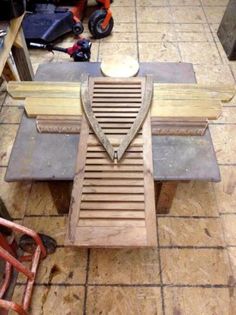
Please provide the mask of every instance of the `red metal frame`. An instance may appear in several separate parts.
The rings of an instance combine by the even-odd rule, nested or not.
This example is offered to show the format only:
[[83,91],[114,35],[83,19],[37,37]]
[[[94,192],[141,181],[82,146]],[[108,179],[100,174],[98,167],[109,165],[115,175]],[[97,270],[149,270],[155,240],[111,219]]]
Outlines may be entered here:
[[[76,23],[82,20],[87,4],[87,0],[80,0],[78,4],[70,9],[73,15],[73,18]],[[99,1],[102,5],[101,9],[103,9],[107,11],[107,14],[101,26],[105,30],[108,25],[112,16],[112,11],[111,13],[110,7],[111,1],[109,0],[99,0]]]
[[[0,225],[4,226],[10,229],[14,232],[17,232],[29,235],[34,239],[36,245],[36,249],[32,255],[28,255],[17,257],[16,251],[15,244],[13,240],[11,242],[7,241],[5,237],[0,232],[0,257],[6,262],[5,269],[4,279],[0,287],[0,308],[4,309],[6,315],[9,310],[13,310],[21,315],[28,315],[28,311],[32,295],[33,286],[35,279],[38,266],[41,258],[45,258],[47,254],[46,249],[37,233],[27,228],[20,225],[4,219],[0,218]],[[27,278],[26,288],[25,289],[22,300],[22,305],[17,304],[12,301],[7,301],[3,299],[4,295],[9,287],[13,267],[19,272],[23,273]],[[31,266],[29,270],[22,262],[24,261],[31,261]]]
[[112,16],[112,13],[110,9],[107,9],[107,13],[105,18],[102,24],[101,25],[102,28],[105,29],[106,29],[106,28],[108,25]]
[[102,24],[101,23],[101,27],[105,30],[108,25],[112,16],[112,13],[110,9],[111,1],[109,0],[99,0],[99,1],[102,5],[102,9],[105,9],[107,12],[106,16]]
[[80,0],[77,5],[71,8],[70,9],[71,13],[72,11],[73,17],[73,18],[75,22],[76,23],[80,22],[83,18],[85,9],[86,9],[87,4],[87,0]]

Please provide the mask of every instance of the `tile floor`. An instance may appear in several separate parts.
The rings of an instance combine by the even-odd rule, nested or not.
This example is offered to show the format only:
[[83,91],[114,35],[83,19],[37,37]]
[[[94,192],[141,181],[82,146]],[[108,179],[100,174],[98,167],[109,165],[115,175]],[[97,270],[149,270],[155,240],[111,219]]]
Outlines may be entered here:
[[[58,215],[46,183],[4,183],[4,176],[22,112],[22,102],[13,100],[7,96],[3,89],[0,95],[0,142],[0,194],[13,217],[27,226],[50,235],[58,241],[57,251],[42,262],[38,274],[31,309],[32,315],[69,314],[162,315],[236,315],[236,163],[236,99],[224,107],[222,119],[210,125],[223,180],[218,184],[194,182],[180,185],[170,214],[157,217],[158,231],[158,249],[122,250],[84,250],[65,248],[63,245],[66,217]],[[137,57],[141,61],[160,61],[189,62],[193,63],[197,81],[201,83],[224,83],[235,84],[236,76],[236,62],[229,62],[216,35],[217,29],[228,1],[222,0],[115,0],[112,6],[115,23],[113,35],[105,39],[93,41],[92,61],[99,61],[108,55],[123,53]],[[68,60],[67,56],[59,53],[53,54],[36,50],[30,53],[35,71],[40,63]],[[17,301],[23,288],[24,278],[20,277],[14,294]],[[61,42],[65,47],[75,41],[71,35]]]

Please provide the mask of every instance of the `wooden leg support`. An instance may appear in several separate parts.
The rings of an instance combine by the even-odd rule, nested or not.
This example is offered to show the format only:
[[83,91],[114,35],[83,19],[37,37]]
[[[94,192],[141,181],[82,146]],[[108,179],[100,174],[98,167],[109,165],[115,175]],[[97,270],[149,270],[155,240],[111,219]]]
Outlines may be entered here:
[[72,181],[49,181],[48,184],[54,203],[57,209],[58,214],[67,214],[69,211],[69,207],[71,198],[72,186]]
[[6,220],[10,220],[11,221],[12,219],[2,199],[0,197],[0,217],[6,219]]
[[34,75],[27,46],[25,40],[22,28],[20,28],[13,46],[12,48],[12,52],[13,56],[20,79],[20,80],[25,81],[32,81],[34,77]]
[[19,80],[19,79],[17,75],[16,70],[14,72],[14,69],[12,65],[9,61],[7,61],[4,67],[2,75],[3,75],[4,80],[8,82],[11,81],[15,81]]
[[156,210],[158,214],[168,214],[170,210],[176,191],[178,183],[177,181],[166,181],[162,182],[155,182],[155,186]]
[[[12,221],[12,219],[3,201],[0,196],[0,218],[2,218],[7,220]],[[11,235],[11,230],[6,227],[1,226],[1,232],[5,235]]]

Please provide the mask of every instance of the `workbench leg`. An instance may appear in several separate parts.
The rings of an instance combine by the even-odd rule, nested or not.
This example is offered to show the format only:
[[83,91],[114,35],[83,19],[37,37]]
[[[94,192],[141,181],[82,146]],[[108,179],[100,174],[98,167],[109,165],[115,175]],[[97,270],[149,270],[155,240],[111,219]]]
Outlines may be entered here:
[[20,80],[25,81],[32,81],[34,77],[34,75],[32,65],[30,59],[29,53],[25,40],[22,28],[20,28],[13,46],[12,48],[12,52],[13,56],[20,79]]
[[168,214],[170,210],[176,191],[178,183],[177,181],[165,181],[163,182],[155,182],[155,192],[156,204],[156,208],[157,214]]
[[18,81],[19,79],[17,75],[16,70],[14,71],[12,64],[8,61],[7,61],[4,67],[2,75],[3,75],[5,81],[9,82],[10,81]]
[[69,211],[70,202],[71,198],[72,186],[73,182],[71,181],[49,181],[48,184],[54,203],[57,209],[58,214],[67,214]]
[[229,60],[236,60],[236,31],[235,33],[236,27],[236,0],[229,0],[228,4],[221,22],[218,30],[217,34]]
[[[3,201],[0,196],[0,218],[6,219],[7,220],[12,221],[12,219]],[[5,235],[11,235],[11,230],[5,227],[1,226],[0,231],[1,229],[1,232]]]

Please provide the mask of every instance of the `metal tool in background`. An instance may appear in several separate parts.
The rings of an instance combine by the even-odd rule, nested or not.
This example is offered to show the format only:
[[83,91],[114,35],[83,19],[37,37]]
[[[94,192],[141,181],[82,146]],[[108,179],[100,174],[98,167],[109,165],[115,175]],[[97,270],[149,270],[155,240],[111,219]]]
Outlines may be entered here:
[[57,51],[65,53],[69,55],[76,62],[80,62],[89,61],[91,56],[91,48],[92,44],[90,40],[83,38],[84,39],[80,39],[71,47],[66,48],[55,46],[52,44],[43,44],[35,43],[31,42],[29,45],[30,47],[35,48],[45,49],[52,52]]
[[[31,42],[44,43],[44,44],[53,42],[62,36],[72,31],[77,36],[83,33],[84,28],[82,22],[86,12],[87,0],[82,0],[64,1],[65,6],[58,6],[59,2],[58,0],[49,0],[45,1],[33,0],[27,0],[27,13],[23,22],[23,28],[25,37],[27,44]],[[89,30],[93,37],[99,39],[108,36],[112,31],[114,23],[110,6],[113,0],[96,0],[96,5],[94,6],[93,13],[89,16],[88,25]],[[68,5],[73,5],[72,7],[68,7]]]
[[20,16],[24,13],[25,9],[25,0],[1,0],[0,3],[0,21],[8,21],[14,18],[16,18]]
[[0,29],[0,49],[3,47],[4,43],[5,36],[7,35],[7,31],[3,29]]

